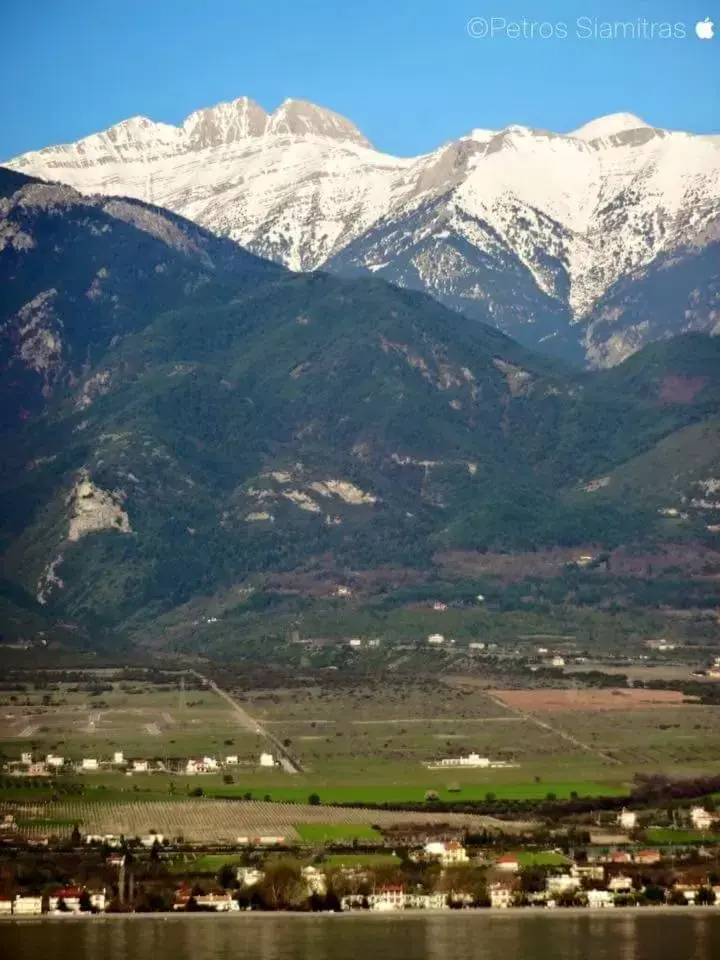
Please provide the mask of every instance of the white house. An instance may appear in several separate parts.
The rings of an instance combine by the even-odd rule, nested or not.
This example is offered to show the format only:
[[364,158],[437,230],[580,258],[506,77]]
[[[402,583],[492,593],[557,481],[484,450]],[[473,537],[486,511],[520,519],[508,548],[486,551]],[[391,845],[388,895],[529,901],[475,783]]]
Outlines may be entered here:
[[22,896],[18,895],[15,899],[12,912],[16,915],[40,915],[42,912],[42,896]]
[[115,751],[113,757],[113,765],[123,765],[125,761],[124,760],[124,753],[121,751]]
[[633,889],[633,885],[632,878],[619,874],[610,878],[607,885],[607,889],[614,894],[623,893],[631,893]]
[[241,866],[237,868],[236,875],[237,880],[241,887],[250,887],[255,886],[264,879],[265,872],[253,866]]
[[349,639],[348,643],[350,647],[356,648],[360,648],[362,645],[362,639],[360,638],[354,637]]
[[233,766],[238,764],[238,755],[227,755],[224,762],[226,766]]
[[694,828],[698,830],[707,830],[711,828],[714,819],[712,814],[710,813],[702,807],[696,806],[691,809],[690,816]]
[[49,913],[80,913],[80,900],[84,891],[80,888],[66,888],[61,890],[49,897]]
[[0,915],[11,915],[13,912],[14,897],[0,897]]
[[164,834],[152,833],[139,837],[140,844],[147,848],[152,848],[156,842],[161,845],[164,841]]
[[99,768],[98,760],[95,758],[83,758],[81,762],[81,769],[87,771],[97,771]]
[[632,830],[636,828],[638,819],[635,811],[626,810],[624,808],[618,816],[618,823],[623,829]]
[[275,761],[273,755],[269,753],[261,753],[260,755],[259,762],[261,767],[274,767]]
[[28,765],[32,763],[32,753],[28,752],[21,753],[21,758],[20,763]]
[[563,657],[559,656],[554,656],[551,661],[551,666],[555,668],[561,668],[565,666],[565,661]]
[[301,873],[306,886],[307,890],[310,895],[315,894],[319,896],[325,896],[327,892],[327,879],[324,873],[315,866],[309,865],[302,868]]
[[509,884],[496,882],[489,884],[488,891],[492,908],[501,909],[509,908],[513,902],[513,889]]
[[495,861],[495,866],[498,870],[509,873],[517,873],[519,870],[519,861],[517,857],[513,855],[505,855],[498,857]]
[[479,756],[479,754],[472,752],[467,757],[446,758],[439,761],[439,765],[444,766],[464,766],[486,768],[491,766],[491,762],[488,758]]
[[469,862],[468,854],[462,844],[457,841],[432,841],[425,844],[424,851],[427,857],[437,858],[443,866],[455,865]]
[[396,886],[388,886],[382,887],[377,891],[368,896],[368,902],[371,909],[377,911],[385,911],[402,910],[405,906],[405,895],[403,886],[398,885]]
[[445,638],[442,634],[437,633],[427,636],[427,643],[435,645],[440,645],[445,642]]
[[132,765],[133,771],[139,773],[143,772],[147,772],[149,768],[149,760],[134,760]]
[[468,645],[470,649],[483,650],[485,649],[486,645],[484,642],[475,641],[471,641]]
[[568,873],[553,875],[546,877],[546,893],[554,897],[563,894],[576,892],[581,888],[582,882],[580,878]]
[[612,893],[608,890],[596,890],[592,889],[587,891],[587,902],[589,907],[594,908],[611,908],[615,906],[614,897]]
[[405,909],[420,909],[431,910],[448,909],[448,899],[446,894],[442,893],[425,894],[417,893],[405,893],[404,903]]
[[206,770],[210,771],[214,771],[219,769],[219,764],[215,757],[205,756],[202,759],[202,761],[205,766]]
[[65,761],[63,757],[54,755],[52,754],[48,754],[45,761],[47,765],[57,769],[63,766]]

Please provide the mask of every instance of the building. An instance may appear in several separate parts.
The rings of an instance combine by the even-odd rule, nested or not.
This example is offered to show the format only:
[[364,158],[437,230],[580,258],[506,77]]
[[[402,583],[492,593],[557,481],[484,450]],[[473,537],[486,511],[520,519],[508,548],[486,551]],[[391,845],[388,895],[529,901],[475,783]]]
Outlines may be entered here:
[[633,885],[632,878],[621,874],[611,877],[607,885],[607,889],[614,894],[620,894],[631,893],[633,889]]
[[238,755],[227,755],[224,762],[226,766],[233,766],[238,764],[239,760]]
[[190,758],[186,761],[185,770],[186,775],[206,774],[212,772],[212,769],[205,762],[206,758]]
[[476,753],[471,753],[467,756],[454,758],[446,758],[439,761],[439,766],[466,766],[483,768],[487,768],[491,766],[491,762],[488,758],[482,757]]
[[239,904],[229,893],[219,894],[214,893],[206,894],[199,894],[193,897],[191,887],[183,886],[176,891],[173,907],[173,911],[186,910],[192,898],[197,907],[203,910],[212,910],[216,912],[229,912],[239,910]]
[[12,912],[16,915],[33,916],[42,914],[42,896],[22,896],[18,895],[15,899]]
[[432,604],[432,609],[435,611],[442,612],[447,610],[447,604],[441,601],[437,601]]
[[152,833],[150,834],[141,836],[139,839],[141,845],[147,848],[152,848],[156,842],[161,845],[164,841],[164,834]]
[[506,883],[496,882],[488,885],[488,891],[491,907],[497,909],[505,909],[513,905],[514,894],[512,886]]
[[574,894],[581,888],[582,882],[580,877],[569,873],[554,875],[546,877],[546,893],[554,898],[563,894]]
[[470,649],[480,650],[484,650],[487,645],[483,642],[475,641],[471,641],[468,645]]
[[22,752],[20,762],[23,764],[28,765],[33,762],[32,757],[32,753],[28,752]]
[[81,762],[81,769],[84,771],[97,771],[99,768],[98,760],[95,758],[83,758]]
[[428,644],[436,645],[440,645],[445,643],[445,638],[442,634],[436,633],[437,634],[432,634],[427,637]]
[[0,897],[0,916],[6,915],[5,916],[13,914],[14,897]]
[[623,809],[618,816],[618,823],[620,827],[626,830],[634,830],[637,826],[638,819],[636,811],[627,810],[623,808]]
[[238,845],[255,847],[266,846],[282,846],[285,842],[285,837],[281,835],[264,835],[250,836],[247,835],[243,836],[238,836],[236,841]]
[[273,755],[269,753],[261,753],[259,761],[261,767],[275,767],[275,760]]
[[565,665],[565,661],[563,657],[559,656],[554,656],[551,661],[551,666],[554,668],[563,668]]
[[72,887],[74,888],[65,888],[58,891],[49,898],[49,909],[50,913],[79,913],[81,909],[80,904],[80,900],[84,892],[82,888]]
[[327,879],[323,871],[312,865],[302,867],[301,874],[307,888],[308,894],[312,895],[325,896],[327,892]]
[[401,910],[405,908],[405,894],[403,886],[398,885],[380,887],[375,893],[369,895],[367,899],[371,910],[380,911],[384,911]]
[[518,873],[520,864],[517,857],[512,855],[504,855],[499,857],[495,861],[495,866],[498,870],[509,873]]
[[692,824],[695,829],[704,831],[710,829],[713,823],[714,816],[702,807],[696,806],[691,809],[690,814]]
[[635,863],[645,865],[653,865],[659,863],[662,858],[661,851],[658,849],[646,849],[637,852],[634,857]]
[[133,772],[140,773],[148,772],[149,766],[149,760],[133,760],[132,764],[132,768]]
[[595,881],[603,881],[605,876],[605,871],[602,865],[587,864],[577,865],[572,866],[570,871],[573,876],[578,876],[581,880],[585,879]]
[[355,648],[360,648],[362,645],[362,639],[360,638],[354,637],[349,639],[348,643],[350,647]]
[[405,895],[404,908],[409,909],[436,910],[447,909],[449,908],[447,895],[440,893],[425,894],[417,893],[409,893]]
[[125,761],[124,759],[124,755],[122,751],[115,751],[113,757],[113,765],[123,765]]
[[424,851],[426,857],[433,858],[437,858],[443,866],[467,863],[469,862],[468,854],[463,845],[457,841],[452,840],[450,841],[431,841],[425,844]]
[[250,887],[255,886],[263,880],[265,875],[264,871],[252,866],[241,866],[237,868],[236,875],[237,880],[241,887]]
[[587,890],[587,902],[589,907],[594,908],[612,908],[615,906],[614,895],[608,890],[591,890]]
[[47,765],[56,769],[62,767],[65,761],[63,757],[54,755],[52,754],[48,754],[45,761]]
[[626,850],[616,850],[607,854],[606,858],[607,862],[614,864],[627,864],[632,862],[632,856],[630,852]]
[[209,756],[203,756],[202,761],[208,771],[217,771],[219,768],[219,764],[216,758]]

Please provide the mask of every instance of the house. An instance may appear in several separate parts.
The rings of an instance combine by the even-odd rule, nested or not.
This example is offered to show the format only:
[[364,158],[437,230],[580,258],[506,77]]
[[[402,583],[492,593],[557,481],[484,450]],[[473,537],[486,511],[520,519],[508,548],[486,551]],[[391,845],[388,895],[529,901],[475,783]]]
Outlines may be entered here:
[[18,915],[33,916],[42,914],[42,896],[22,896],[18,895],[15,899],[13,907],[13,914]]
[[233,899],[229,892],[222,894],[211,893],[207,894],[199,894],[193,897],[191,888],[185,885],[176,890],[173,906],[173,911],[186,910],[192,898],[197,906],[204,910],[212,910],[218,912],[229,912],[239,910],[239,903]]
[[409,893],[405,895],[404,909],[440,910],[448,908],[448,900],[446,895],[442,893],[425,894],[419,893]]
[[122,751],[115,751],[113,757],[113,765],[123,765],[125,761],[124,759],[124,755]]
[[107,899],[105,890],[90,893],[90,904],[94,912],[105,912],[107,908]]
[[632,856],[630,852],[625,850],[616,850],[609,853],[605,859],[610,863],[617,864],[626,864],[632,862]]
[[81,770],[86,771],[97,771],[99,768],[98,760],[95,758],[83,758],[81,762]]
[[238,845],[245,846],[282,846],[285,842],[285,837],[281,835],[270,835],[250,836],[246,835],[244,836],[238,836],[236,841]]
[[224,762],[226,766],[233,766],[238,764],[239,760],[237,755],[227,755]]
[[612,908],[615,906],[614,895],[608,890],[594,890],[592,889],[587,891],[587,903],[589,908]]
[[645,865],[652,865],[661,862],[662,856],[659,849],[646,849],[637,852],[634,857],[635,863]]
[[471,641],[468,645],[470,649],[480,650],[484,650],[487,645],[483,642],[475,641]]
[[467,852],[461,843],[452,839],[451,841],[431,841],[425,844],[424,851],[426,857],[437,858],[443,866],[446,866],[467,863],[469,860]]
[[350,588],[346,586],[340,585],[335,590],[335,596],[340,597],[348,597],[352,596],[352,592]]
[[148,772],[149,766],[149,760],[133,760],[132,764],[132,768],[133,772],[140,773]]
[[445,643],[445,638],[442,634],[436,633],[437,634],[432,634],[427,637],[428,644],[436,645],[440,645]]
[[684,898],[687,904],[695,904],[697,896],[702,888],[699,884],[675,884],[672,892],[681,894]]
[[437,601],[432,604],[432,609],[435,611],[442,612],[447,610],[447,605],[443,602]]
[[23,764],[28,765],[32,763],[32,753],[28,752],[21,753],[21,758],[20,762]]
[[512,886],[506,883],[495,882],[497,883],[491,883],[488,887],[488,893],[490,898],[491,908],[504,909],[512,907],[514,895]]
[[211,772],[211,768],[209,768],[206,762],[206,758],[190,758],[186,761],[185,770],[185,774],[188,775],[205,774]]
[[350,647],[356,648],[360,648],[362,645],[362,639],[360,638],[354,637],[349,639],[348,643]]
[[559,656],[554,656],[551,661],[551,666],[554,668],[563,668],[565,665],[565,661],[563,657]]
[[39,761],[30,764],[23,774],[23,775],[31,777],[40,776],[48,776],[48,769],[45,763]]
[[80,900],[84,892],[82,888],[73,887],[61,889],[49,897],[49,909],[50,913],[79,913],[81,909],[80,904]]
[[603,865],[585,864],[580,865],[574,864],[570,871],[572,875],[578,877],[582,880],[585,879],[595,881],[603,881],[605,876],[605,871]]
[[327,892],[327,879],[324,873],[315,866],[309,865],[302,868],[301,873],[303,879],[306,885],[307,890],[310,895],[316,894],[319,896],[325,896]]
[[692,824],[695,829],[704,831],[710,829],[713,823],[714,816],[702,807],[696,806],[691,809],[690,816]]
[[241,866],[237,868],[236,877],[238,882],[241,887],[248,887],[255,886],[264,879],[265,872],[253,866]]
[[261,753],[259,761],[261,767],[275,767],[275,760],[273,755],[269,753]]
[[631,893],[633,889],[633,883],[632,878],[621,874],[619,874],[610,878],[607,885],[607,889],[614,894]]
[[371,910],[382,911],[402,910],[405,906],[405,895],[403,886],[399,885],[387,885],[379,888],[376,892],[369,895],[367,899]]
[[618,816],[618,822],[621,828],[628,830],[634,830],[637,826],[638,819],[636,811],[631,811],[624,808]]
[[49,766],[57,769],[63,766],[65,761],[63,757],[54,755],[52,754],[48,754],[45,759],[45,763]]
[[517,857],[512,855],[504,855],[499,857],[495,861],[495,866],[497,870],[509,873],[517,873],[520,865]]
[[207,771],[217,771],[219,768],[219,764],[215,757],[205,756],[201,759]]
[[152,848],[156,842],[161,845],[164,841],[164,835],[157,833],[149,833],[151,834],[140,836],[139,839],[141,845],[147,848]]
[[478,754],[474,752],[465,757],[446,758],[439,761],[439,766],[468,766],[473,767],[486,768],[491,766],[491,762],[488,758],[482,757]]
[[7,915],[11,915],[13,912],[14,897],[0,897],[0,916]]
[[548,876],[546,879],[546,892],[554,897],[564,894],[575,893],[581,888],[582,882],[580,878],[569,873],[564,873],[558,875]]

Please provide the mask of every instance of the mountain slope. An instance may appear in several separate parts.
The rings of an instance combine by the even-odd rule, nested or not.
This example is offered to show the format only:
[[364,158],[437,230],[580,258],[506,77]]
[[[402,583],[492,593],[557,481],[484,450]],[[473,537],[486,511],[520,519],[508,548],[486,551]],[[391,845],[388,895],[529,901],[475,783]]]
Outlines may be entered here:
[[[688,330],[715,331],[718,321],[716,225],[720,210],[720,144],[716,138],[659,130],[626,113],[598,119],[565,136],[511,125],[501,132],[477,130],[420,158],[397,158],[378,153],[348,120],[304,101],[287,101],[271,115],[245,98],[192,114],[180,128],[137,117],[71,145],[49,148],[14,159],[10,167],[50,179],[59,179],[84,192],[119,193],[160,204],[295,270],[326,268],[346,274],[375,273],[396,284],[429,292],[446,305],[494,325],[529,345],[598,366],[614,364],[646,343]],[[669,269],[674,297],[665,298]]]

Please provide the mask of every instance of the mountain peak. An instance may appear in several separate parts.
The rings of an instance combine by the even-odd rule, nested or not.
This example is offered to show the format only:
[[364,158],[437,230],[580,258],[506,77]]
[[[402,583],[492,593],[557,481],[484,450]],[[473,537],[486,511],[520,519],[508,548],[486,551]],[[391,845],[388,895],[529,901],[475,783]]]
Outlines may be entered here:
[[267,133],[273,135],[284,135],[301,136],[314,135],[353,142],[370,148],[370,143],[350,121],[333,111],[304,100],[287,99],[271,114],[267,127]]
[[195,111],[186,118],[182,126],[182,130],[192,148],[197,149],[231,143],[255,136],[262,136],[266,129],[269,117],[264,109],[248,97],[240,97],[230,102],[226,102]]
[[649,130],[653,128],[635,115],[628,113],[619,112],[595,119],[572,131],[568,136],[588,141],[615,136],[630,131],[642,129]]

